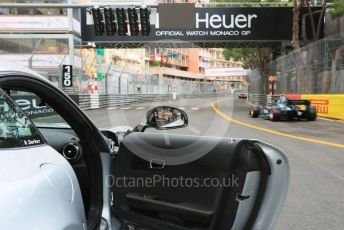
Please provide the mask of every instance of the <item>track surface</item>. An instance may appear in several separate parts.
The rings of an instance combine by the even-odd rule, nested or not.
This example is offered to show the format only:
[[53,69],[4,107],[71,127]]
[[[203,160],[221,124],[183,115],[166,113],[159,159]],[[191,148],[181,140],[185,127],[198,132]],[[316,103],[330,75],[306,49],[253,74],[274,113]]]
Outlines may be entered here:
[[[257,139],[275,145],[287,153],[291,169],[291,181],[287,200],[282,213],[275,229],[343,229],[344,223],[344,148],[296,139],[267,132],[229,121],[215,112],[211,105],[216,101],[216,108],[228,117],[254,126],[320,141],[338,144],[344,147],[344,122],[319,119],[314,122],[301,121],[281,122],[273,122],[261,119],[253,119],[248,117],[248,106],[244,100],[229,96],[228,97],[187,99],[166,102],[134,105],[130,105],[126,107],[87,111],[91,119],[100,127],[109,127],[121,125],[134,126],[143,121],[147,110],[157,105],[171,105],[185,109],[189,117],[189,127],[182,129],[165,131],[171,133],[211,136],[222,136]],[[149,132],[162,132],[150,129]]]

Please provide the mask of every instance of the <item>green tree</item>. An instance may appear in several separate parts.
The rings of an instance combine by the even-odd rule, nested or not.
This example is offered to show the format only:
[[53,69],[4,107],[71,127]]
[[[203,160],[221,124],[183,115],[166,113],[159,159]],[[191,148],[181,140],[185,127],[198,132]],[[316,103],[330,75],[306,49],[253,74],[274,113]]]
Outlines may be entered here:
[[261,78],[259,82],[259,89],[261,94],[267,93],[267,87],[269,71],[269,64],[273,59],[273,49],[270,47],[263,48],[236,48],[226,49],[222,52],[227,60],[233,59],[236,61],[242,61],[245,69],[255,69],[259,71]]
[[342,0],[333,0],[331,1],[327,1],[334,4],[334,6],[333,10],[330,11],[332,17],[336,18],[344,16],[344,1]]
[[261,67],[264,69],[263,65],[264,66],[270,62],[272,60],[273,56],[273,52],[272,48],[228,48],[223,51],[223,53],[227,61],[228,60],[232,59],[235,61],[242,61],[245,69],[253,69]]
[[233,48],[229,49],[225,49],[223,52],[224,56],[226,59],[227,60],[233,59],[235,61],[242,61],[244,58],[245,49],[243,48]]

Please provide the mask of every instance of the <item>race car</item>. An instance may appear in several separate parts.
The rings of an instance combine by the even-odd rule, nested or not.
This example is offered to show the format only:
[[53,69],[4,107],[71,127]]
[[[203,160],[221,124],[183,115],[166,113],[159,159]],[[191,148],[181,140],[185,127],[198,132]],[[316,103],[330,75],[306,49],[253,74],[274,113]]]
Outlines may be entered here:
[[247,94],[245,93],[240,93],[238,97],[240,99],[247,99]]
[[249,114],[252,118],[256,118],[261,115],[264,119],[268,119],[272,121],[284,120],[303,119],[301,120],[315,121],[317,117],[316,108],[310,104],[310,100],[295,100],[289,99],[285,96],[281,96],[278,101],[270,105],[260,106],[256,105],[251,108]]

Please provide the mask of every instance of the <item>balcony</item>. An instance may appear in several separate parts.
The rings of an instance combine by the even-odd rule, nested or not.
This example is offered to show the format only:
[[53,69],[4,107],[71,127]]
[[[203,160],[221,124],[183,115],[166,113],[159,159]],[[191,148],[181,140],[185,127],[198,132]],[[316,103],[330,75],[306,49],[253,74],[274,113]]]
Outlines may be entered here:
[[204,79],[204,78],[203,74],[200,74],[187,71],[184,71],[176,69],[164,67],[149,67],[151,68],[146,68],[145,72],[148,73],[161,76],[172,76],[184,78],[195,79]]
[[69,17],[64,15],[52,16],[44,15],[40,16],[36,15],[25,15],[21,16],[15,15],[0,15],[0,33],[5,33],[9,32],[14,33],[56,33],[54,34],[61,33],[72,32],[78,35],[82,34],[81,33],[81,29],[80,23],[81,22],[74,18],[73,17],[71,25],[69,25]]
[[205,68],[210,67],[210,63],[208,62],[200,62],[199,65],[199,67]]
[[207,59],[211,59],[211,54],[208,52],[203,51],[199,51],[199,56]]

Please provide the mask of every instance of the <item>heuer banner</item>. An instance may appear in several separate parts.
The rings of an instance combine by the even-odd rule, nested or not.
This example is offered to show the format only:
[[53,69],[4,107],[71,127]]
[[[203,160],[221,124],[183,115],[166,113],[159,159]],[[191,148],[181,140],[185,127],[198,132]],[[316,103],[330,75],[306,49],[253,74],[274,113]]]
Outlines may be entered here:
[[[257,7],[195,8],[194,4],[160,4],[157,9],[153,9],[150,18],[150,34],[145,36],[139,33],[133,37],[130,33],[130,26],[128,26],[128,34],[120,36],[117,32],[112,35],[106,35],[106,32],[100,35],[96,35],[95,31],[95,27],[92,16],[85,11],[83,12],[82,29],[82,38],[84,43],[90,42],[94,42],[101,47],[103,45],[109,45],[115,48],[119,43],[123,47],[134,43],[147,45],[149,42],[170,43],[175,43],[181,41],[200,44],[201,43],[207,44],[218,43],[254,43],[291,41],[292,35],[293,7]],[[309,17],[305,7],[300,14],[300,19],[305,18],[306,24],[309,24]],[[319,17],[318,13],[314,17],[317,25]],[[311,30],[306,32],[311,38]],[[319,9],[314,6],[313,12]],[[310,29],[310,26],[305,27]]]
[[292,11],[288,8],[196,8],[192,5],[188,4],[176,5],[172,6],[169,4],[163,4],[158,6],[157,20],[155,26],[154,36],[161,38],[171,38],[176,37],[181,39],[204,40],[202,39],[211,40],[270,40],[277,41],[290,40],[292,27]]

